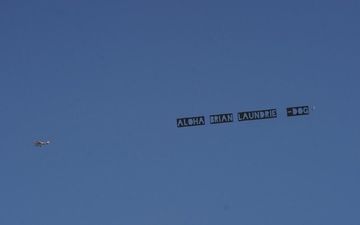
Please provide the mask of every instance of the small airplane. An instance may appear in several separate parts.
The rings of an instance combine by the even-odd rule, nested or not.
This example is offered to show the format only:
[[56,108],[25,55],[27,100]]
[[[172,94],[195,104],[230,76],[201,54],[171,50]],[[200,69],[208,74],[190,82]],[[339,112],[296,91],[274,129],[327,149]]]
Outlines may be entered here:
[[46,145],[50,144],[50,141],[42,141],[38,140],[40,141],[35,141],[34,144],[36,147],[42,147]]

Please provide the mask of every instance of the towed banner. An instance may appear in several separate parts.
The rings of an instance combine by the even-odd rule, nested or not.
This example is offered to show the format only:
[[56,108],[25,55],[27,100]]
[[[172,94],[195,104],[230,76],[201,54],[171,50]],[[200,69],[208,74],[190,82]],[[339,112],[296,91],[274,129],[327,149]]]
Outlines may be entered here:
[[[274,119],[278,117],[277,109],[273,108],[268,109],[253,111],[249,111],[241,112],[237,113],[237,118],[239,122],[246,121],[259,120],[270,119]],[[185,127],[197,126],[201,126],[205,125],[205,116],[197,116],[193,117],[185,117],[176,119],[178,128]],[[233,113],[225,113],[221,114],[214,114],[209,116],[210,124],[215,124],[230,123],[234,122]],[[286,108],[287,114],[288,117],[301,116],[310,114],[310,106],[298,106],[296,107],[290,107]]]

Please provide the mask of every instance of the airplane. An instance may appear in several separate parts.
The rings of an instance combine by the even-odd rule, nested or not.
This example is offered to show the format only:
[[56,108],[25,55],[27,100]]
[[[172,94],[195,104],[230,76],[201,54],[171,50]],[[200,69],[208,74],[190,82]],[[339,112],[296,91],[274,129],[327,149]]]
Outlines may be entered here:
[[42,147],[46,145],[50,144],[50,141],[35,141],[34,144],[36,147]]

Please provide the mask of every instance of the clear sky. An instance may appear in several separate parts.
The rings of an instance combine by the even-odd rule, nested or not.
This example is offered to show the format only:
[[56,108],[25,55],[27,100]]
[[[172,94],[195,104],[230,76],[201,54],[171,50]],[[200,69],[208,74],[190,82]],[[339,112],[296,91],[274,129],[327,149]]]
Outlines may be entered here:
[[[146,1],[22,0],[0,0],[0,224],[11,225],[284,225],[358,225],[360,221],[360,156],[359,129],[360,5],[360,0],[246,1],[239,0],[207,1]],[[176,128],[176,117],[203,115],[208,119],[209,114],[255,110],[277,107],[279,115],[277,119],[183,128]],[[299,105],[317,106],[310,116],[287,118],[285,107]],[[38,139],[51,140],[51,145],[41,149],[34,147],[31,142]]]

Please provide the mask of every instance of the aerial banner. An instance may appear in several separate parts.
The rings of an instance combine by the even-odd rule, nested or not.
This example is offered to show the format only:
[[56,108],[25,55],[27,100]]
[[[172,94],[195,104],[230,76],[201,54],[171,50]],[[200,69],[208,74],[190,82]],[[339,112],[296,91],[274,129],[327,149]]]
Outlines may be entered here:
[[[270,108],[266,109],[253,111],[246,111],[235,113],[209,114],[208,120],[209,119],[208,123],[212,125],[217,124],[228,124],[234,122],[234,116],[237,116],[237,120],[240,122],[247,121],[261,120],[270,119],[274,119],[278,117],[278,112],[276,108]],[[177,125],[178,128],[185,127],[202,126],[206,124],[205,116],[194,116],[192,117],[185,117],[176,119]],[[308,106],[298,106],[294,107],[286,107],[287,117],[302,116],[310,114],[310,110],[314,110],[315,108],[313,105],[311,108]]]

